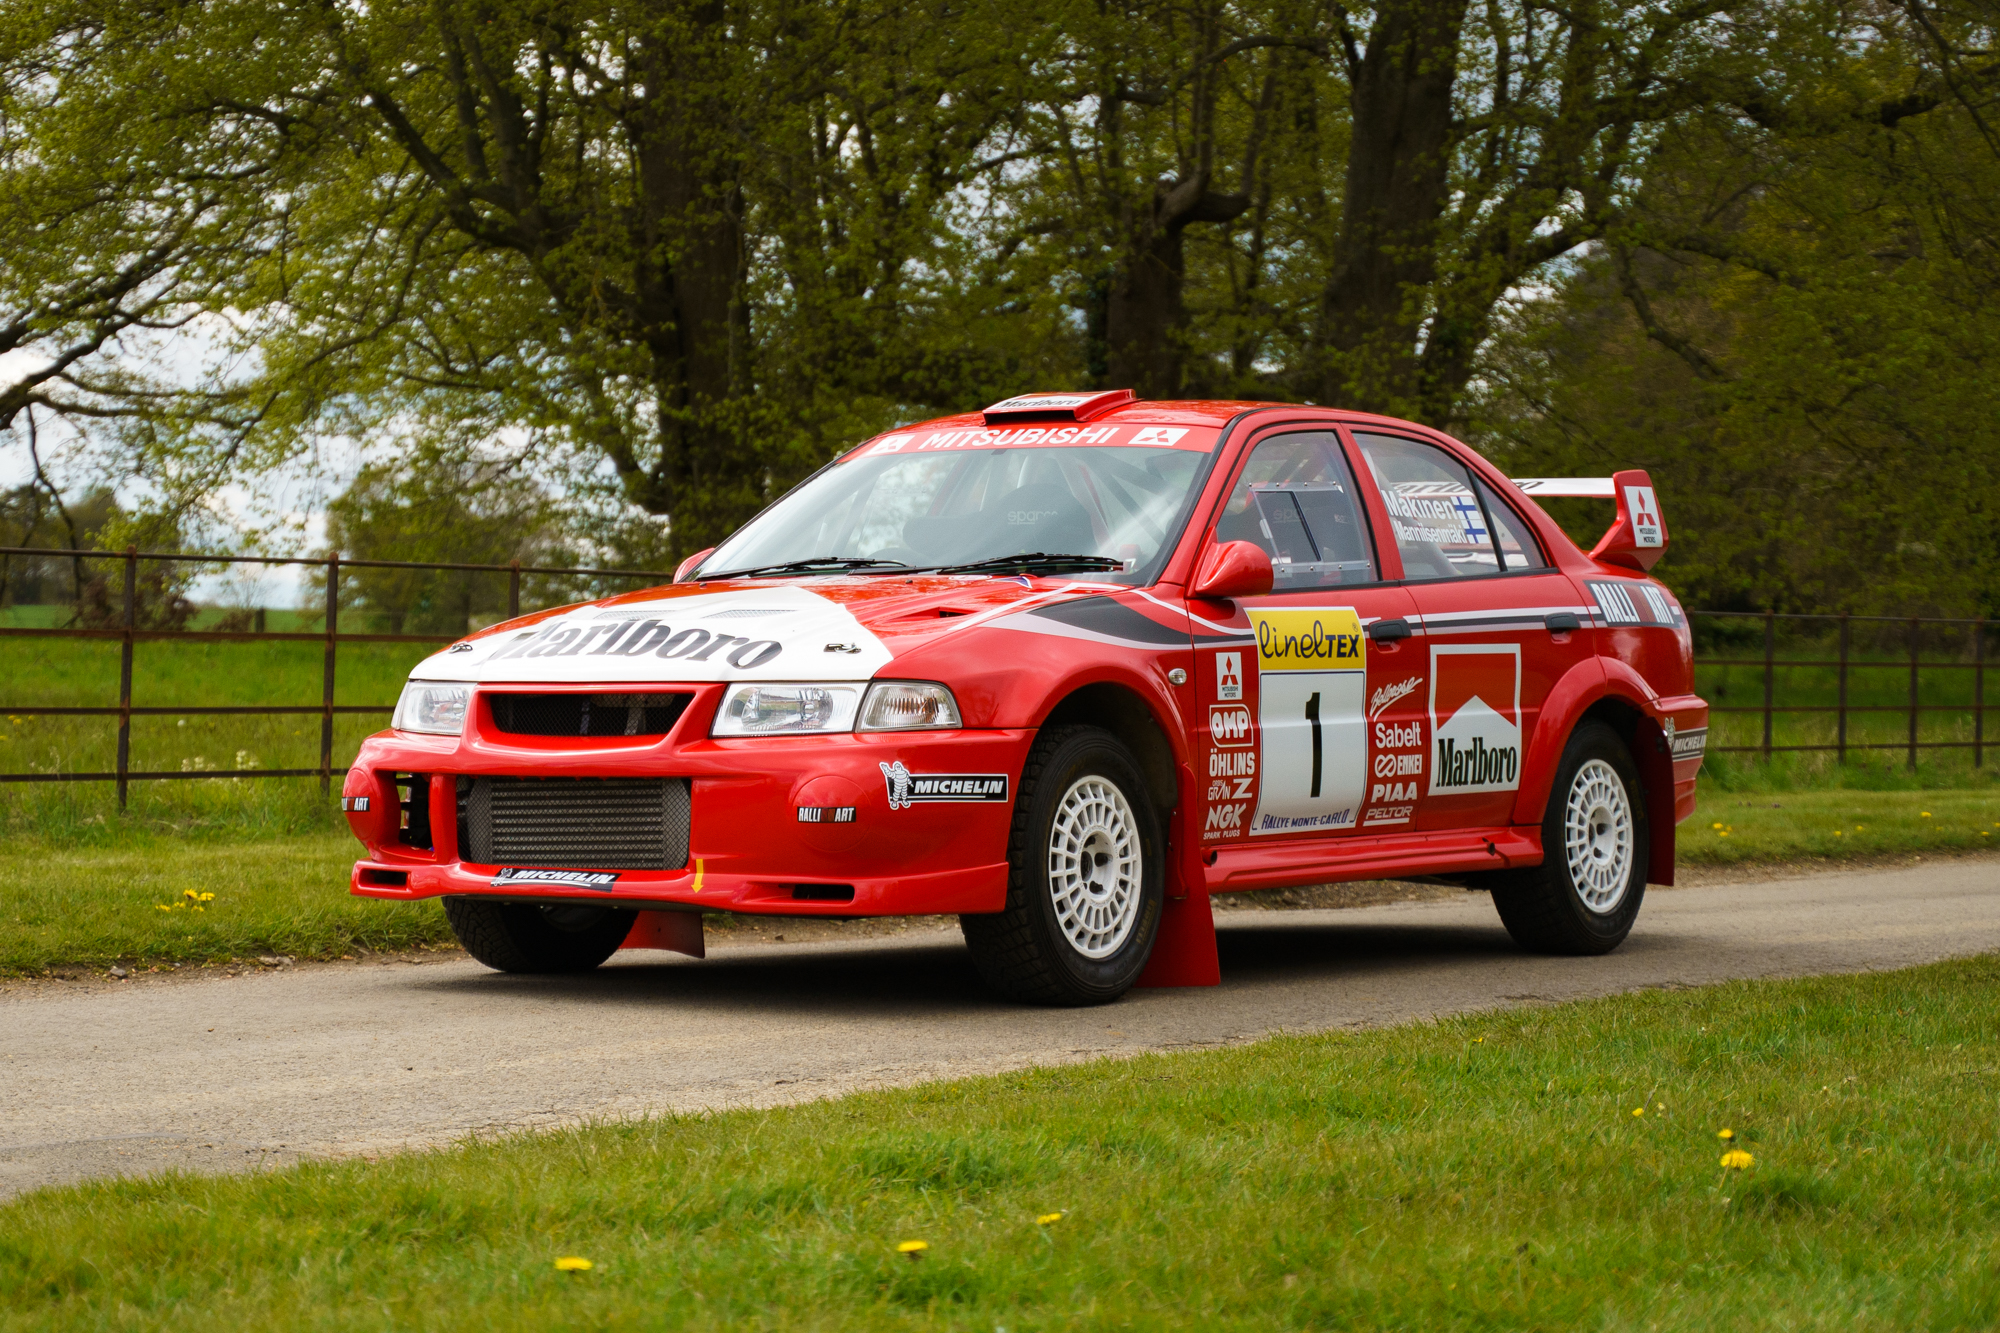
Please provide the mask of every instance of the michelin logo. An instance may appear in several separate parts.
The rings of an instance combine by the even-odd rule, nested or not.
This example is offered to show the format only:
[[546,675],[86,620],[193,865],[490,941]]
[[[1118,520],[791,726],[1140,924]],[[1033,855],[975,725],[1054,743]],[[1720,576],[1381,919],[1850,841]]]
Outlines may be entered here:
[[936,775],[914,774],[899,760],[892,764],[877,762],[885,780],[890,810],[906,809],[919,802],[1005,802],[1008,798],[1008,777],[1004,775]]
[[503,868],[491,881],[493,887],[532,884],[547,884],[601,890],[608,890],[620,877],[618,872],[587,871],[531,868]]

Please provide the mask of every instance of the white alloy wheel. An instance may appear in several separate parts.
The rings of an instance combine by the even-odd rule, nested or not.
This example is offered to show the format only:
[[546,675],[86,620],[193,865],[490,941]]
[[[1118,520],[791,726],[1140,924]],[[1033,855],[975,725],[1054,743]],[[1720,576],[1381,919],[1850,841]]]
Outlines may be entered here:
[[1565,813],[1565,854],[1572,882],[1586,909],[1601,915],[1614,911],[1629,889],[1634,855],[1634,823],[1631,799],[1617,770],[1602,759],[1590,759],[1577,770],[1568,792]]
[[1059,802],[1050,826],[1047,877],[1057,924],[1068,944],[1083,957],[1098,961],[1115,953],[1126,941],[1138,919],[1142,900],[1142,853],[1138,821],[1122,790],[1104,777],[1089,774],[1072,783]]

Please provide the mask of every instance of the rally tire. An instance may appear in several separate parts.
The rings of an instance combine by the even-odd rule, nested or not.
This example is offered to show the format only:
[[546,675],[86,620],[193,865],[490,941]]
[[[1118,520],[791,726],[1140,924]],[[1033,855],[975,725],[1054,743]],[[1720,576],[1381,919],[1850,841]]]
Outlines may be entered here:
[[594,970],[619,948],[631,929],[634,913],[593,905],[549,905],[502,902],[451,896],[444,898],[445,913],[459,942],[474,959],[495,970],[517,973],[573,973]]
[[1060,1006],[1085,1006],[1110,1002],[1125,994],[1142,972],[1157,936],[1164,894],[1164,851],[1157,820],[1136,760],[1113,734],[1095,726],[1065,725],[1044,730],[1030,751],[1019,788],[1009,842],[1010,874],[1005,908],[999,913],[960,916],[961,928],[980,975],[993,990],[1015,1001]]
[[1509,934],[1522,948],[1539,953],[1577,956],[1607,954],[1625,940],[1641,907],[1649,863],[1648,820],[1636,764],[1616,730],[1592,720],[1573,731],[1559,763],[1543,824],[1544,862],[1539,867],[1496,875],[1490,880],[1493,901]]

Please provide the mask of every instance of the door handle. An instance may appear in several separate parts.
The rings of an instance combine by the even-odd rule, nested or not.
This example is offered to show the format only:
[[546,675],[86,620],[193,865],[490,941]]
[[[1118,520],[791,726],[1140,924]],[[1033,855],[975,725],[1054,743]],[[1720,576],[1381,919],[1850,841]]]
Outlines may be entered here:
[[1376,642],[1391,642],[1410,638],[1414,632],[1407,620],[1400,618],[1377,620],[1369,625],[1367,632],[1370,639]]
[[1556,612],[1548,614],[1545,618],[1545,627],[1550,634],[1572,632],[1581,628],[1581,623],[1578,616],[1569,612]]

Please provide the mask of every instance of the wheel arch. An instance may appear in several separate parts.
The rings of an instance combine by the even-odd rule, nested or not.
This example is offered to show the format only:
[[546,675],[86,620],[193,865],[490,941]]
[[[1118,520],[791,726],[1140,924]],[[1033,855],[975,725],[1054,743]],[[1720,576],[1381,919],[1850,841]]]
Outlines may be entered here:
[[[1602,722],[1619,735],[1639,772],[1648,830],[1648,883],[1673,886],[1676,855],[1675,791],[1670,745],[1661,727],[1629,684],[1592,663],[1584,663],[1564,678],[1550,698],[1537,727],[1533,784],[1524,783],[1515,811],[1516,823],[1540,823],[1545,814],[1562,753],[1575,729],[1591,721]],[[1574,679],[1595,665],[1597,682]]]
[[1164,822],[1180,800],[1180,770],[1186,762],[1173,742],[1169,725],[1137,690],[1116,681],[1101,680],[1074,686],[1054,703],[1038,725],[1083,724],[1100,727],[1118,737],[1133,753],[1147,787],[1147,793]]

